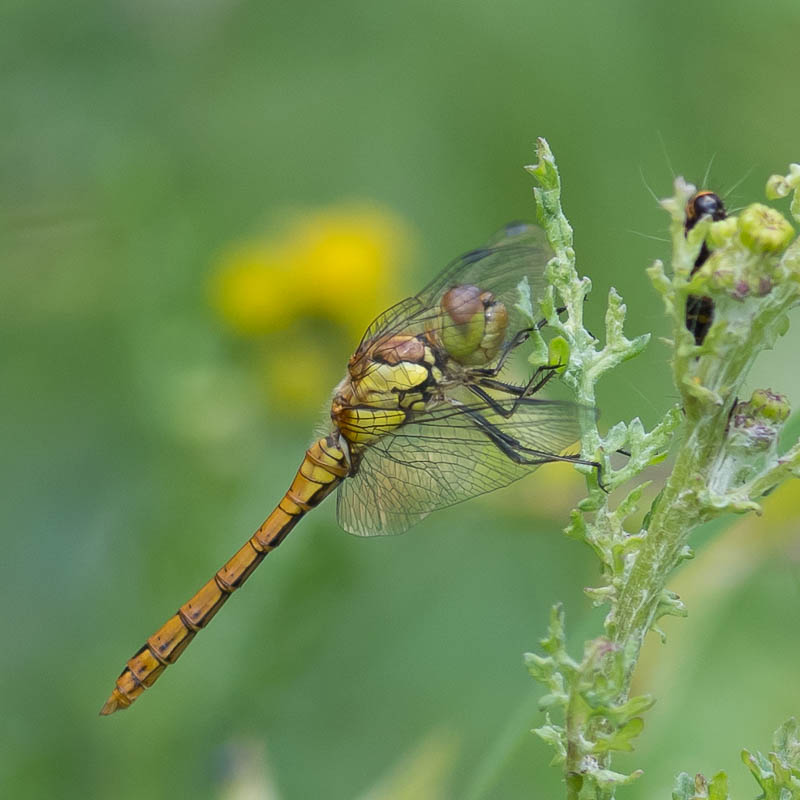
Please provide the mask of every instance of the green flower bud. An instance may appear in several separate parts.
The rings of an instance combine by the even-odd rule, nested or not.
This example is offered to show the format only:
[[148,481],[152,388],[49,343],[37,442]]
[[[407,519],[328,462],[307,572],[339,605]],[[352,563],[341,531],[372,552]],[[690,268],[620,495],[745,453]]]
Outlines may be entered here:
[[740,238],[743,244],[753,252],[779,252],[785,249],[796,235],[790,223],[777,211],[762,204],[752,204],[741,213],[739,222]]
[[765,192],[767,198],[772,200],[784,198],[794,189],[800,186],[800,164],[792,163],[789,167],[789,174],[784,176],[775,174],[770,176],[767,182]]
[[773,467],[778,457],[778,442],[782,427],[791,412],[785,397],[768,390],[756,390],[749,401],[736,403],[731,413],[725,442],[713,470],[710,486],[715,493],[724,493],[742,486],[759,474]]
[[709,247],[712,249],[716,249],[725,245],[735,236],[738,231],[738,218],[734,216],[730,216],[710,224],[706,239]]
[[791,187],[785,176],[775,174],[770,176],[766,184],[765,193],[767,199],[772,200],[780,199],[787,196]]
[[730,267],[719,267],[716,262],[712,262],[715,268],[706,267],[706,274],[710,273],[708,280],[708,285],[714,289],[725,290],[732,294],[736,294],[736,289],[738,278],[736,271]]
[[790,414],[790,407],[786,397],[765,389],[759,389],[754,391],[749,401],[736,403],[731,416],[728,444],[728,449],[732,452],[738,450],[747,458],[755,452],[773,449],[777,442],[780,429]]
[[789,415],[791,410],[786,396],[775,393],[767,389],[758,389],[754,391],[748,404],[754,417],[758,416],[764,419],[780,423],[785,422]]

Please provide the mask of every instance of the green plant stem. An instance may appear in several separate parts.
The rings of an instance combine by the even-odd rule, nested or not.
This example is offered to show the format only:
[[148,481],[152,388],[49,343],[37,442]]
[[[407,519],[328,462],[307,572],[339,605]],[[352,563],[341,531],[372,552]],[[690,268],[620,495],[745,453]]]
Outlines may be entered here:
[[[673,376],[682,400],[648,433],[638,419],[618,423],[602,436],[593,413],[582,418],[582,452],[600,467],[578,466],[586,476],[588,495],[573,512],[566,534],[589,545],[602,562],[604,585],[585,590],[595,604],[609,604],[604,635],[587,641],[580,662],[567,653],[563,609],[552,608],[549,635],[540,642],[547,655],[526,654],[527,669],[549,690],[540,702],[548,721],[535,732],[556,750],[555,763],[563,764],[567,800],[614,800],[616,789],[639,777],[639,769],[625,775],[610,769],[612,751],[630,751],[644,724],[641,715],[654,703],[650,696],[630,697],[631,681],[645,637],[664,614],[686,615],[682,602],[665,587],[674,569],[692,554],[687,542],[695,528],[722,513],[759,511],[759,499],[786,478],[800,474],[800,442],[779,456],[778,441],[790,409],[785,398],[769,390],[757,390],[748,401],[739,399],[742,384],[760,351],[771,346],[788,329],[787,311],[800,303],[800,245],[790,224],[778,212],[760,204],[749,205],[740,215],[712,222],[708,216],[686,231],[687,210],[695,201],[695,188],[676,178],[674,197],[661,203],[672,215],[673,260],[670,278],[658,261],[648,271],[672,321]],[[535,178],[539,217],[555,255],[547,267],[550,287],[538,303],[559,343],[551,349],[560,366],[569,355],[562,376],[583,409],[595,406],[595,385],[604,373],[641,352],[649,338],[647,334],[628,340],[623,332],[626,307],[614,289],[609,292],[603,344],[583,327],[584,302],[592,284],[576,271],[571,228],[560,207],[560,178],[547,143],[539,139],[537,165],[527,168]],[[671,445],[675,454],[673,469],[642,523],[634,515],[648,481],[638,483],[619,502],[611,492],[665,457]],[[687,299],[706,296],[713,310],[713,323],[699,342],[687,326]],[[800,185],[799,169],[772,182],[784,193]],[[608,455],[625,448],[629,455],[626,465],[614,469]],[[728,792],[716,777],[713,797],[723,800]],[[698,256],[704,243],[713,250],[698,267]],[[682,778],[683,795],[693,788]],[[563,727],[550,717],[563,714]]]
[[688,532],[697,522],[697,504],[691,491],[687,491],[688,477],[702,471],[703,465],[710,462],[710,452],[699,452],[694,448],[691,439],[680,449],[671,476],[658,500],[651,516],[648,532],[642,543],[628,580],[619,593],[614,613],[607,626],[613,642],[630,648],[623,695],[627,696],[633,671],[643,642],[654,621],[660,595],[672,570],[681,559],[681,553],[688,537]]

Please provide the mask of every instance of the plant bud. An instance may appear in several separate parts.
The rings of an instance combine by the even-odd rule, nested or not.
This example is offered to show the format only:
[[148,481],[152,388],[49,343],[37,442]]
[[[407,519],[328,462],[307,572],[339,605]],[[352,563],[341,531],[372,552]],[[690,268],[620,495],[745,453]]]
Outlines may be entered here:
[[785,249],[796,235],[790,223],[777,211],[762,204],[752,204],[741,213],[739,222],[740,238],[743,244],[750,250],[754,252],[779,252]]

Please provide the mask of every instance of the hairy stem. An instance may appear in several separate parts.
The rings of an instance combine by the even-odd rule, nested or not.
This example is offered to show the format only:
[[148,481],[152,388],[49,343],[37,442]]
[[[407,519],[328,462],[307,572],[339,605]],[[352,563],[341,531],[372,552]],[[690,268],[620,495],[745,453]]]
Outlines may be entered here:
[[[596,605],[609,604],[604,635],[586,642],[580,662],[567,654],[563,611],[559,605],[552,609],[549,636],[540,642],[547,655],[526,654],[527,669],[550,691],[539,703],[547,712],[547,723],[535,732],[556,749],[555,762],[562,764],[568,800],[614,800],[617,789],[642,773],[615,773],[610,767],[613,751],[629,751],[643,726],[641,715],[655,702],[648,696],[630,697],[631,681],[645,637],[664,614],[686,616],[681,599],[665,588],[672,571],[692,553],[687,543],[693,529],[721,513],[759,511],[759,498],[790,476],[800,474],[800,442],[779,457],[778,440],[789,411],[785,398],[768,390],[756,390],[746,403],[738,398],[743,383],[758,354],[788,329],[787,311],[800,302],[800,246],[789,223],[776,211],[758,203],[744,208],[739,217],[703,218],[687,226],[687,210],[697,197],[694,188],[678,178],[674,197],[661,203],[672,215],[673,271],[668,277],[658,261],[648,272],[665,305],[673,330],[673,378],[682,400],[648,433],[638,419],[619,423],[601,435],[594,413],[582,419],[583,455],[601,466],[603,481],[589,465],[578,467],[586,476],[588,495],[572,513],[567,534],[589,545],[601,561],[605,585],[585,590]],[[555,254],[548,267],[549,288],[539,305],[559,343],[547,352],[568,353],[568,363],[558,354],[563,379],[584,408],[594,407],[596,383],[606,372],[645,349],[649,334],[629,339],[622,333],[626,309],[615,289],[609,292],[604,344],[583,328],[583,308],[592,283],[576,271],[571,228],[560,207],[560,177],[547,143],[539,139],[538,164],[527,168],[538,183],[535,193],[540,220]],[[638,483],[617,503],[608,494],[663,459],[671,448],[677,451],[671,473],[638,529],[629,528],[647,482]],[[698,340],[688,326],[687,299],[702,297],[714,311],[708,326]],[[785,194],[800,188],[800,168],[772,183]],[[614,469],[608,455],[624,449],[630,455],[626,465]],[[716,777],[710,785],[721,800],[724,778]],[[553,711],[563,715],[563,727],[550,720]],[[702,776],[697,778],[698,792],[705,791]],[[692,786],[681,777],[681,792]],[[566,310],[566,320],[556,310],[562,305]]]

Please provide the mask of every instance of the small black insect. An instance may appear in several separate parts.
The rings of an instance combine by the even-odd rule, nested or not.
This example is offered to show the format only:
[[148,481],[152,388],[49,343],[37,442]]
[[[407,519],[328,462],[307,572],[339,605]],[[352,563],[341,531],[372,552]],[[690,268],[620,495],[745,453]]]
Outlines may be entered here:
[[[709,190],[701,190],[694,194],[687,202],[684,227],[685,235],[705,216],[710,216],[713,221],[718,221],[726,218],[727,214],[723,203],[719,196]],[[685,320],[687,329],[692,333],[698,346],[702,344],[713,322],[714,310],[713,300],[707,296],[690,295],[687,299]],[[692,276],[706,262],[711,254],[707,244],[704,240],[691,272]]]

